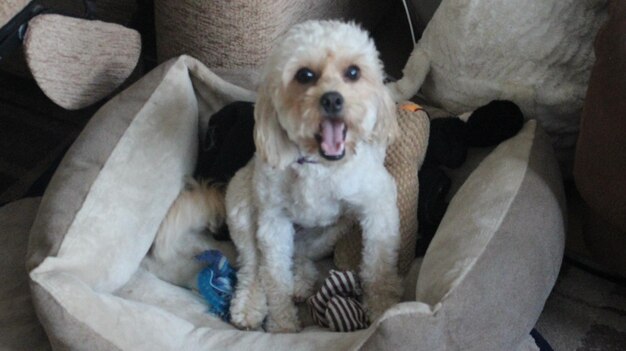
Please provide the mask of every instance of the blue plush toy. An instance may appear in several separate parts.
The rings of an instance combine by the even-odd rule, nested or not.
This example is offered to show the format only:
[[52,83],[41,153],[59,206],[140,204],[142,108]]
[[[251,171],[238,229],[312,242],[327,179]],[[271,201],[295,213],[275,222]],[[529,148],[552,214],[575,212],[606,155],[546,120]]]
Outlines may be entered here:
[[231,301],[237,281],[236,275],[236,271],[229,263],[226,257],[220,252],[216,250],[208,250],[196,256],[196,259],[208,265],[198,274],[197,282],[199,291],[209,305],[209,311],[217,315],[225,321],[229,323],[230,319],[229,309]]

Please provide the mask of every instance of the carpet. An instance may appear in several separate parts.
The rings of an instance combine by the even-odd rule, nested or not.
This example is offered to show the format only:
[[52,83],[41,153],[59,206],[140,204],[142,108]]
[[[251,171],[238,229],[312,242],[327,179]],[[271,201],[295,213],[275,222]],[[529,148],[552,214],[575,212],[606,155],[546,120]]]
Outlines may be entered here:
[[583,238],[581,217],[584,205],[573,183],[566,182],[565,187],[568,204],[568,228],[566,242],[566,255],[555,286],[547,301],[536,328],[555,350],[598,351],[626,351],[626,279],[611,273],[595,263],[587,249]]
[[558,281],[549,298],[538,322],[536,328],[555,350],[597,351],[621,351],[626,350],[626,286],[622,279],[604,276],[601,272],[591,270],[588,266],[582,265],[577,261],[566,258],[562,267]]

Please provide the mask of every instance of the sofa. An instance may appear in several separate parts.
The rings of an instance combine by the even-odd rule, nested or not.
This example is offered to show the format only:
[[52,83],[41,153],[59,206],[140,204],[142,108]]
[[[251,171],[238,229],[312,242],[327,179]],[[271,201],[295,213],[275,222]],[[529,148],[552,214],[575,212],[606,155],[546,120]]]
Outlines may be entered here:
[[367,329],[351,333],[333,333],[311,324],[300,334],[286,335],[238,330],[208,313],[206,305],[193,291],[162,281],[141,267],[160,223],[194,167],[203,128],[211,115],[228,103],[236,100],[253,101],[258,69],[274,40],[292,24],[311,18],[339,17],[360,20],[381,44],[384,62],[392,62],[388,70],[399,72],[413,46],[402,18],[404,8],[377,1],[248,1],[212,2],[155,0],[155,16],[159,67],[102,105],[65,156],[42,198],[19,200],[0,209],[2,262],[0,268],[12,281],[0,287],[0,324],[8,327],[0,336],[0,345],[13,349],[153,350],[158,349],[281,349],[448,350],[538,350],[530,333],[557,278],[564,249],[565,207],[562,178],[549,138],[537,121],[528,120],[518,135],[490,150],[474,150],[464,169],[454,179],[456,190],[440,227],[424,257],[414,259],[405,280],[404,301],[390,309]]

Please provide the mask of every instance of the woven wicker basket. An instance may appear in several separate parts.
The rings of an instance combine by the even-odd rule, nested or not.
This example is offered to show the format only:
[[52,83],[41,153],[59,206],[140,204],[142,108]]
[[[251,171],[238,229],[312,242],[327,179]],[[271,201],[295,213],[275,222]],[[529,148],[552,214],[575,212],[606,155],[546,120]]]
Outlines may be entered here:
[[[423,161],[428,143],[429,131],[429,121],[428,114],[422,110],[412,111],[401,107],[406,104],[400,104],[398,110],[398,122],[401,132],[395,143],[388,148],[385,164],[388,170],[396,181],[398,196],[397,202],[400,215],[400,225],[401,245],[398,257],[398,269],[401,274],[405,274],[408,270],[415,257],[418,224],[417,217],[418,195],[419,184],[418,179],[418,171]],[[360,226],[355,223],[353,230],[339,241],[335,249],[334,261],[338,268],[348,270],[357,270],[361,260],[362,243]]]

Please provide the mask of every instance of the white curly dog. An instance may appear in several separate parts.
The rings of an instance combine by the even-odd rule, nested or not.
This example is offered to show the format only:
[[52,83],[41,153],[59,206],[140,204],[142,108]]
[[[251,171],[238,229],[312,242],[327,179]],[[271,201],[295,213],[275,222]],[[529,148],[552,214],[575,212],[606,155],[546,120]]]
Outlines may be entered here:
[[373,41],[366,32],[355,24],[336,21],[310,21],[295,26],[277,43],[263,71],[255,109],[254,137],[256,153],[252,160],[233,177],[226,190],[224,209],[215,189],[196,185],[179,196],[161,227],[151,253],[157,259],[152,270],[181,283],[185,280],[181,265],[173,263],[182,250],[202,250],[216,243],[208,239],[181,239],[182,233],[207,226],[215,231],[225,211],[227,224],[238,254],[238,283],[231,307],[231,322],[240,328],[258,329],[267,316],[266,329],[273,332],[296,332],[300,327],[295,302],[311,295],[317,272],[312,262],[331,253],[339,237],[349,229],[355,220],[360,223],[363,233],[363,256],[360,272],[366,308],[372,321],[401,298],[401,280],[397,272],[397,256],[400,243],[396,185],[384,166],[386,149],[398,131],[393,100],[383,81],[383,68]]

